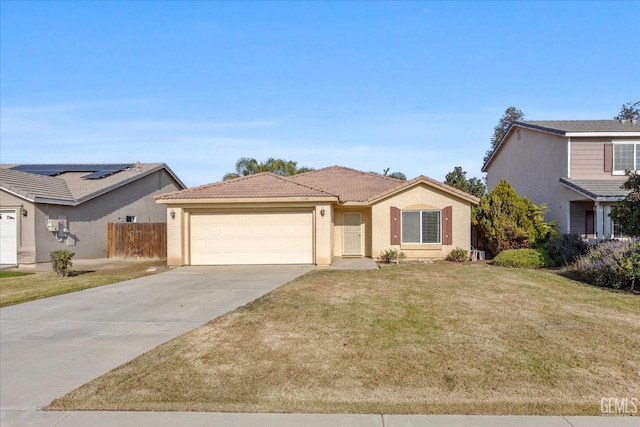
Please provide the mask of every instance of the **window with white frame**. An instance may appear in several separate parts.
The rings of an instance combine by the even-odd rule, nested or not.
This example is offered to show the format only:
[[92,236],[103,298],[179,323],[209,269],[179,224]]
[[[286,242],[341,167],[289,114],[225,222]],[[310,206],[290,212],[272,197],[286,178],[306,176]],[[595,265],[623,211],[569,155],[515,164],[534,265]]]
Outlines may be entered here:
[[402,233],[401,231],[402,243],[435,244],[441,243],[441,211],[437,210],[421,210],[419,211],[402,211],[401,221]]
[[613,147],[613,168],[614,174],[624,174],[626,170],[637,171],[640,167],[640,143],[635,143],[629,142],[627,143],[615,143]]

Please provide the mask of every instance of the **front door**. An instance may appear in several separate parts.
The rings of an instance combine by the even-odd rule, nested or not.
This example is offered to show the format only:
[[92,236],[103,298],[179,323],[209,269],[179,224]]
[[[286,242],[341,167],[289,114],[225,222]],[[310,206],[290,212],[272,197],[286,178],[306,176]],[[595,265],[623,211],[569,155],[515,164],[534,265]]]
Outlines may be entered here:
[[343,255],[352,256],[362,256],[362,217],[361,213],[344,213],[343,218]]

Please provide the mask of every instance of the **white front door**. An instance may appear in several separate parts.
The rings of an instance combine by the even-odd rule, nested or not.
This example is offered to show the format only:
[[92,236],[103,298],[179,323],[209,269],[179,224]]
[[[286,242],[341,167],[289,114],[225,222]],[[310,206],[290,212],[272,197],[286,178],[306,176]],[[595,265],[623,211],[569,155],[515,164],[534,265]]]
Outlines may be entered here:
[[343,213],[343,255],[362,255],[362,217],[361,213]]
[[17,210],[0,210],[0,264],[17,265]]

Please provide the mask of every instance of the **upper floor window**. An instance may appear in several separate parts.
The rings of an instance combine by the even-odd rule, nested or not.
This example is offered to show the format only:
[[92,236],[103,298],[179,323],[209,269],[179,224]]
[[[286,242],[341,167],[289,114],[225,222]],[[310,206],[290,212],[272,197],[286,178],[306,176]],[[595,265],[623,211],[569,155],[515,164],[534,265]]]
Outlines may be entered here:
[[626,170],[637,171],[640,167],[640,143],[618,143],[614,144],[613,157],[613,174],[624,174]]

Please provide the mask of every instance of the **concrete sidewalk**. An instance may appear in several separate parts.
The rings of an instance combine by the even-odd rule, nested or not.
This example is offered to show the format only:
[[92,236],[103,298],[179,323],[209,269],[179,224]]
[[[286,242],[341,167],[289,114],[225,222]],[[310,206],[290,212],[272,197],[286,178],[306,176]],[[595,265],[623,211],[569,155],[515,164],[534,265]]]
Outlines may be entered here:
[[348,414],[262,414],[179,412],[69,412],[1,411],[0,426],[69,427],[112,427],[147,427],[166,426],[199,427],[221,426],[230,427],[260,427],[267,426],[290,427],[320,427],[333,426],[356,427],[538,427],[636,427],[640,425],[640,417],[592,417],[570,416],[475,416],[453,415],[388,415],[372,414],[368,415]]

